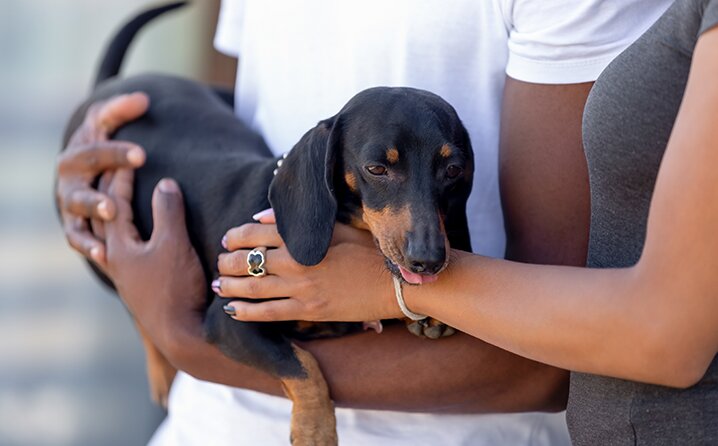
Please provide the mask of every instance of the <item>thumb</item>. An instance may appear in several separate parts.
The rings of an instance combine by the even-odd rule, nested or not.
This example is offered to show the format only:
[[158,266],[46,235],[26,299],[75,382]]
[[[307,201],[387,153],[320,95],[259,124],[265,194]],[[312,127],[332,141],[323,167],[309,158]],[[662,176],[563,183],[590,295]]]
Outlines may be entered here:
[[153,224],[153,232],[149,242],[151,244],[156,244],[159,240],[169,237],[178,243],[185,241],[189,244],[189,237],[187,232],[183,196],[178,184],[172,179],[165,178],[160,181],[154,190],[152,200]]

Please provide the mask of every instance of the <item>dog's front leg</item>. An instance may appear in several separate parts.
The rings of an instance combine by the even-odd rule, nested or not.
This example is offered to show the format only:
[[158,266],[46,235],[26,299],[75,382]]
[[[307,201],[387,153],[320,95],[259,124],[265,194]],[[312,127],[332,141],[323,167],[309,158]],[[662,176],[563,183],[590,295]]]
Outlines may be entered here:
[[141,337],[145,351],[146,359],[147,375],[151,399],[157,404],[166,409],[170,389],[177,371],[169,362],[156,346],[146,333],[146,332],[135,319],[135,324]]
[[281,380],[285,393],[293,402],[290,431],[290,441],[293,446],[333,446],[338,444],[334,407],[326,381],[316,360],[312,354],[293,344],[293,348],[307,375],[303,378],[285,378]]

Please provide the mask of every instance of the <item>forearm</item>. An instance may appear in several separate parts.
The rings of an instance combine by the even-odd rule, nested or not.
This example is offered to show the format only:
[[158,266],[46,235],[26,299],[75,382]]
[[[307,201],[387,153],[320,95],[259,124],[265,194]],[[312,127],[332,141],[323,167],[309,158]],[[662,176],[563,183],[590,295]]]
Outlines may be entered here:
[[519,357],[462,333],[435,341],[418,338],[408,332],[403,324],[386,327],[381,336],[370,332],[354,336],[316,341],[303,345],[318,358],[328,380],[334,398],[338,405],[358,408],[396,410],[415,412],[474,413],[536,411],[557,411],[565,408],[567,372]]
[[693,354],[692,348],[682,349],[682,339],[673,332],[679,320],[675,317],[681,306],[670,303],[671,290],[661,289],[659,284],[651,282],[650,275],[635,268],[604,270],[557,266],[538,266],[461,254],[444,280],[405,293],[408,304],[413,310],[436,317],[463,331],[522,356],[567,369],[659,384],[680,386],[685,379],[686,360]]
[[[403,326],[393,325],[386,328],[380,336],[371,332],[338,338],[306,342],[301,345],[316,356],[328,381],[333,399],[338,406],[357,408],[442,413],[468,413],[542,411],[556,411],[564,408],[566,400],[566,372],[521,358],[463,334],[459,334],[436,341],[419,339],[407,332]],[[247,366],[242,365],[226,357],[214,347],[204,342],[199,331],[194,329],[176,332],[171,342],[162,342],[169,360],[178,368],[200,379],[271,394],[283,396],[278,380]]]
[[170,329],[159,329],[149,330],[158,347],[172,364],[178,369],[198,379],[238,387],[245,388],[277,396],[284,396],[279,380],[254,368],[229,359],[216,347],[208,343],[204,339],[201,318],[197,317],[192,320]]

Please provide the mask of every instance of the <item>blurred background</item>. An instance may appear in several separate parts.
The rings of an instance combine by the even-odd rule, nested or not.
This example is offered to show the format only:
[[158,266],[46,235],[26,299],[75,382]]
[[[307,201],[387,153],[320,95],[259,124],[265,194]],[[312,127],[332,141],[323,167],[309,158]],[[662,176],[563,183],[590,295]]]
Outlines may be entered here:
[[[72,110],[87,94],[99,55],[112,32],[129,16],[159,2],[143,0],[0,0],[0,446],[30,445],[121,446],[145,444],[165,414],[149,401],[141,342],[120,302],[91,276],[87,267],[65,242],[54,211],[53,184],[55,162],[64,126]],[[125,64],[125,74],[151,70],[174,73],[217,84],[233,85],[235,62],[217,54],[211,45],[220,0],[196,0],[190,6],[156,20],[138,36]]]

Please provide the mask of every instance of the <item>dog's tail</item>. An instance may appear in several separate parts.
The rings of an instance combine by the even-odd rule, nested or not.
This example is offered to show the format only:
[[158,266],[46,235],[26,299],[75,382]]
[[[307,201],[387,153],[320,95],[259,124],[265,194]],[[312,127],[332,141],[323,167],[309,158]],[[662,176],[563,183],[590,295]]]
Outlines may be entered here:
[[167,12],[181,7],[186,5],[187,1],[179,1],[148,10],[140,14],[126,24],[115,34],[105,52],[97,73],[94,85],[96,87],[100,83],[112,77],[116,76],[119,72],[126,53],[133,39],[143,26],[155,18]]

